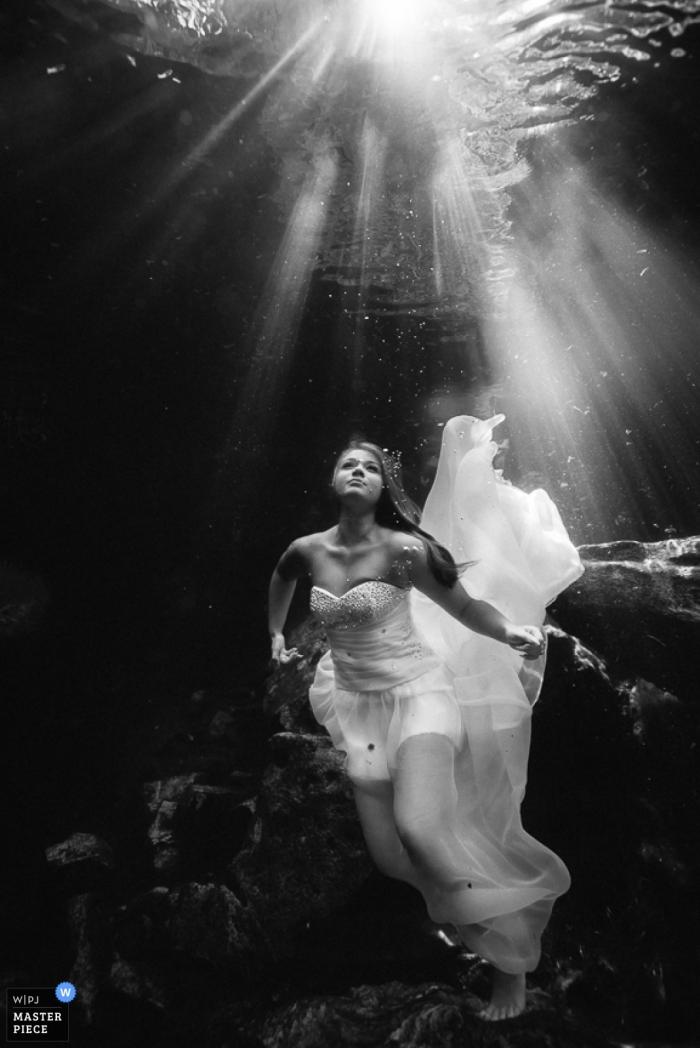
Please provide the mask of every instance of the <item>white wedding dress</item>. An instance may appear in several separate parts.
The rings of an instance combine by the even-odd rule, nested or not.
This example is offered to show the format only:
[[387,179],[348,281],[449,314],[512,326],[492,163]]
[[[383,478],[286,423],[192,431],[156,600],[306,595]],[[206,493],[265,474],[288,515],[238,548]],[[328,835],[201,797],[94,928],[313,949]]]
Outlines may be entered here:
[[[526,783],[531,711],[540,689],[546,657],[527,662],[506,645],[471,632],[420,593],[381,581],[366,581],[339,598],[314,586],[310,606],[325,627],[331,648],[319,664],[310,695],[313,713],[329,732],[335,747],[346,753],[346,769],[358,793],[385,799],[376,805],[378,830],[362,821],[369,848],[380,869],[417,887],[425,898],[432,920],[454,926],[467,946],[506,972],[534,970],[540,956],[540,938],[555,900],[569,887],[569,875],[560,858],[524,831],[519,814]],[[461,415],[447,423],[436,477],[424,510],[422,527],[449,549],[458,563],[471,562],[460,581],[472,597],[488,601],[516,624],[542,624],[547,604],[584,570],[555,507],[544,491],[525,493],[501,480],[491,466],[497,447],[490,437],[503,416],[484,421]],[[450,742],[432,749],[434,763],[413,804],[424,809],[435,843],[430,868],[416,868],[390,825],[392,791],[386,785],[396,781],[402,743],[417,736],[442,736]]]

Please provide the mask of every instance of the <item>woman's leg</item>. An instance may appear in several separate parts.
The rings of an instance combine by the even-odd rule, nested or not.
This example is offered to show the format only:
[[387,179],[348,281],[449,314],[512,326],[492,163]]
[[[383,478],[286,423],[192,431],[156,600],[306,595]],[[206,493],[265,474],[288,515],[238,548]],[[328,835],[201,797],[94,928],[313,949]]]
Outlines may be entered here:
[[[454,775],[454,744],[440,734],[424,734],[408,738],[399,748],[394,783],[394,814],[396,833],[420,879],[442,894],[463,890],[470,871],[463,868],[464,854],[457,837],[457,794]],[[525,972],[512,974],[494,967],[493,988],[490,1004],[480,1013],[487,1020],[513,1018],[525,1009]],[[513,932],[518,932],[521,920],[518,914],[512,914]]]
[[353,783],[355,800],[364,838],[371,856],[379,870],[386,875],[405,881],[418,888],[415,871],[397,832],[393,814],[394,802],[394,789],[392,783],[387,781],[368,781],[361,784],[357,782]]
[[463,861],[454,829],[456,817],[457,793],[454,781],[454,745],[447,737],[439,734],[422,734],[406,739],[399,748],[394,783],[394,816],[397,834],[417,871],[440,892],[448,892],[462,889],[469,878],[469,872],[463,868]]

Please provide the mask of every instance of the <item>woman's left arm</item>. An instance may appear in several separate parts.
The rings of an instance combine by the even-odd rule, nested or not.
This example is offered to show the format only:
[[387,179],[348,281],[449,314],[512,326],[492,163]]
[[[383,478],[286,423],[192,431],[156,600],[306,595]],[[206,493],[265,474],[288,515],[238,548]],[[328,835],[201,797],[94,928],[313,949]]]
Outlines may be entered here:
[[426,547],[418,537],[403,547],[408,555],[411,583],[449,614],[474,632],[478,633],[507,644],[527,659],[535,659],[543,653],[543,632],[536,626],[514,624],[488,602],[472,598],[458,580],[451,588],[444,587],[434,576],[429,566]]
[[296,587],[297,579],[302,574],[304,565],[302,554],[300,550],[301,543],[297,540],[291,544],[280,559],[272,575],[269,586],[268,617],[271,642],[271,660],[276,663],[286,663],[298,657],[299,653],[296,648],[286,649],[283,630]]

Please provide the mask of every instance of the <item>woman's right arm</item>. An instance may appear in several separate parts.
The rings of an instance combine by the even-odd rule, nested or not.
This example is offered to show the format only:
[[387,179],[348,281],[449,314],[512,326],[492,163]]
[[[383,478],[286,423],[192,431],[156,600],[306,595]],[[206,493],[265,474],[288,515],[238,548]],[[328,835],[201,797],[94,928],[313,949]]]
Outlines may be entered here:
[[296,586],[297,579],[305,572],[304,560],[299,547],[299,542],[294,541],[280,559],[272,575],[269,588],[268,617],[272,649],[271,658],[276,663],[285,662],[298,655],[297,649],[285,649],[284,626]]
[[447,588],[438,582],[428,564],[427,551],[423,542],[416,540],[403,546],[403,552],[408,555],[412,582],[417,589],[426,595],[445,611],[472,631],[506,644],[528,660],[538,658],[544,651],[544,640],[542,630],[538,626],[514,624],[496,608],[486,601],[473,598],[458,580],[451,588]]

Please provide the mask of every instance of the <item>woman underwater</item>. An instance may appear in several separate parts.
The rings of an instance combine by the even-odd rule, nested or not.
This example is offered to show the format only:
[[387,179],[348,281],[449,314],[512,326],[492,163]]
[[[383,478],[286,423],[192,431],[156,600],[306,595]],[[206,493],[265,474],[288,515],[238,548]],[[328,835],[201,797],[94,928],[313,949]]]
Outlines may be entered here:
[[[341,511],[336,527],[295,540],[280,559],[270,583],[270,629],[273,661],[291,662],[299,653],[286,649],[283,628],[298,577],[307,576],[312,583],[310,606],[325,628],[331,648],[319,664],[309,697],[316,719],[326,727],[336,748],[344,751],[365,841],[380,871],[414,885],[423,895],[433,922],[453,925],[467,948],[489,961],[493,968],[492,998],[480,1014],[488,1021],[515,1017],[526,1007],[525,973],[538,965],[541,935],[556,899],[569,888],[569,875],[561,859],[525,832],[519,816],[526,783],[531,708],[539,692],[544,666],[543,624],[546,605],[584,570],[553,504],[543,490],[527,494],[501,480],[491,466],[497,447],[490,435],[503,416],[484,421],[461,415],[446,424],[437,474],[422,517],[403,490],[397,463],[377,446],[363,441],[351,442],[336,463],[332,484]],[[465,562],[464,587],[458,577]]]

